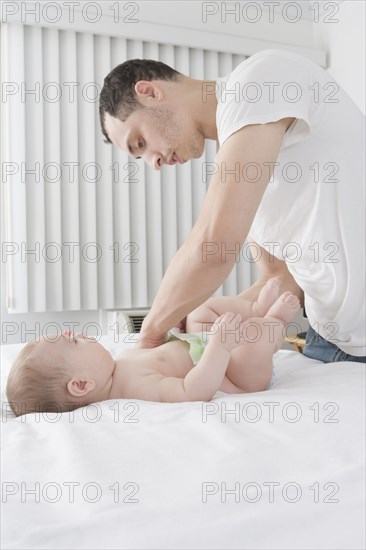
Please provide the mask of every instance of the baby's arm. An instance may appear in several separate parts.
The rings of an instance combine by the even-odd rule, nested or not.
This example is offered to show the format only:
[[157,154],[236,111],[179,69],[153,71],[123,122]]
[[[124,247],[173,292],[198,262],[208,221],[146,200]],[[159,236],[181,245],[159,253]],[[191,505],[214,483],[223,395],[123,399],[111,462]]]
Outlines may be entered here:
[[241,317],[232,313],[226,313],[217,320],[212,328],[212,334],[199,362],[196,366],[191,369],[184,379],[175,377],[167,377],[159,374],[150,376],[146,381],[143,388],[141,386],[139,394],[132,397],[148,400],[164,402],[209,401],[220,387],[225,375],[231,356],[231,350],[240,345],[240,325]]
[[188,373],[184,379],[173,377],[163,377],[159,380],[156,389],[159,396],[157,400],[165,402],[209,401],[220,387],[230,360],[230,352],[219,346],[211,345],[211,341],[207,346],[198,364]]

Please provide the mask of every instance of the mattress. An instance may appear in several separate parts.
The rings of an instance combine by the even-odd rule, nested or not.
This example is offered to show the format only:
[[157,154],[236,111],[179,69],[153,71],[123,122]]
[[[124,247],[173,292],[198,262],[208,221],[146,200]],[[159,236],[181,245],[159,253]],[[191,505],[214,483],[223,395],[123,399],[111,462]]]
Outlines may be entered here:
[[[110,400],[64,414],[32,414],[17,418],[11,413],[2,392],[2,548],[7,549],[289,549],[365,549],[365,364],[350,362],[323,364],[293,351],[281,350],[274,355],[275,377],[273,386],[267,391],[240,395],[218,392],[210,402],[160,403],[135,400]],[[22,345],[2,346],[2,389],[12,362]],[[114,356],[120,347],[131,346],[133,337],[125,337],[117,343],[107,336],[99,340]]]

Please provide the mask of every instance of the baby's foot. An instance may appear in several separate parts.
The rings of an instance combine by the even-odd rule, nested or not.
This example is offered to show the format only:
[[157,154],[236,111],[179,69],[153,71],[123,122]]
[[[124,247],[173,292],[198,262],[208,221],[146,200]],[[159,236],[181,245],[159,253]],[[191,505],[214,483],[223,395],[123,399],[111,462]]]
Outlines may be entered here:
[[278,277],[271,277],[263,287],[260,292],[258,296],[258,300],[253,305],[253,315],[261,317],[266,315],[268,310],[275,302],[279,296],[279,286],[280,282]]
[[282,294],[270,308],[265,316],[269,316],[277,318],[281,320],[286,324],[293,320],[297,313],[300,308],[300,302],[298,298],[290,292],[288,290]]

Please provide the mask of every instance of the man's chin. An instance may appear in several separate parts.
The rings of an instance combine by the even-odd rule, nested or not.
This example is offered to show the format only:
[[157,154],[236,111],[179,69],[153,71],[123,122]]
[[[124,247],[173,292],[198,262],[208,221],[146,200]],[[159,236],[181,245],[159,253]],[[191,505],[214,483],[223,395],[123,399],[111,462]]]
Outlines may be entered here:
[[[204,147],[201,151],[198,151],[192,154],[191,159],[197,159],[202,157],[205,151]],[[190,160],[189,158],[188,160]]]

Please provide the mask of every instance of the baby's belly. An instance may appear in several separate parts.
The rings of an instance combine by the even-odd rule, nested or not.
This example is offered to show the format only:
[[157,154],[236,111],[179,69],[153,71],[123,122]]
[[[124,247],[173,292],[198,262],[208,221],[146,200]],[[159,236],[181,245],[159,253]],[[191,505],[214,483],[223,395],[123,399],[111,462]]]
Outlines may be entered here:
[[[165,357],[165,362],[158,361],[154,368],[166,376],[176,376],[184,378],[194,366],[193,362],[189,354],[189,345],[186,341],[176,340],[165,344],[165,352],[170,352],[171,356],[169,358]],[[241,393],[245,393],[242,389],[237,386],[225,375],[225,376],[218,390],[219,391],[230,394]]]
[[[165,376],[175,376],[183,379],[194,366],[193,362],[189,354],[189,345],[187,342],[180,340],[176,340],[164,344],[164,351],[163,355],[157,347],[153,352],[149,349],[149,366],[160,373]],[[218,390],[228,394],[239,393],[246,393],[239,388],[225,375],[225,376]],[[142,354],[145,350],[141,350]]]
[[166,343],[159,347],[154,349],[153,353],[150,352],[150,366],[155,370],[166,376],[173,376],[181,378],[184,378],[194,366],[193,362],[189,354],[189,343],[181,340],[175,340]]

